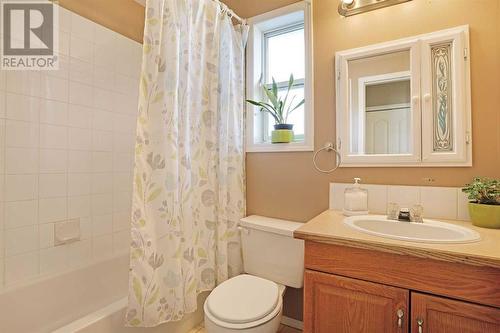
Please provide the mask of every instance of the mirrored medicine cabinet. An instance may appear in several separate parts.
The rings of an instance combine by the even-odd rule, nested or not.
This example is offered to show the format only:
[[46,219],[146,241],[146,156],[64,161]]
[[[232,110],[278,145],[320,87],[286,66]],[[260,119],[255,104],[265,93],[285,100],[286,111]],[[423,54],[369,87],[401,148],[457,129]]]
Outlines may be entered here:
[[336,53],[337,88],[336,92],[337,146],[341,155],[341,167],[392,166],[472,166],[471,125],[470,78],[469,35],[468,25],[456,28],[344,51]]

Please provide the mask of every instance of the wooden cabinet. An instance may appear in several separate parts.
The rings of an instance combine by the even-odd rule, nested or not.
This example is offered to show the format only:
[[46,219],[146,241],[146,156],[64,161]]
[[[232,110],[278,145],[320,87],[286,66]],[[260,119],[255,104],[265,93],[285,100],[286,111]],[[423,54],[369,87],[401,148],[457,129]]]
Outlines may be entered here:
[[354,332],[365,333],[399,333],[408,331],[408,310],[409,291],[402,289],[318,272],[306,271],[305,276],[305,305],[306,311],[304,321],[307,326],[304,330],[305,332],[326,333],[350,333]]
[[411,293],[411,333],[418,333],[500,333],[500,309],[478,305],[470,303],[417,293]]
[[304,302],[304,333],[401,333],[500,333],[500,268],[485,266],[463,264],[431,259],[412,257],[395,253],[374,251],[346,246],[332,245],[306,241],[305,253]]

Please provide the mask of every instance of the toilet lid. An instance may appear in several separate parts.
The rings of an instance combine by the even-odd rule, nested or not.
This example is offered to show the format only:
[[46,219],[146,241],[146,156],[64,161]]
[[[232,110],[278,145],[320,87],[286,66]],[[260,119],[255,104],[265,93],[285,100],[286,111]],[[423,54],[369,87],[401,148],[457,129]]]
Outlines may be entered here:
[[213,316],[222,321],[229,323],[247,323],[258,320],[268,315],[276,308],[279,298],[279,290],[278,286],[275,282],[249,275],[240,275],[226,281],[214,289],[208,297],[207,302],[208,309]]

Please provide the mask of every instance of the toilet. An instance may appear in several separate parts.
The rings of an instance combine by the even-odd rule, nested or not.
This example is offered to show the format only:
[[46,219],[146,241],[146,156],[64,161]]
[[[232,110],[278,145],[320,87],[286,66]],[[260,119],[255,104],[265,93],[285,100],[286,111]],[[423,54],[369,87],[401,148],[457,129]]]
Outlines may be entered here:
[[281,322],[283,303],[283,297],[286,287],[301,288],[303,284],[304,262],[304,241],[293,238],[293,232],[303,224],[287,221],[258,216],[249,216],[240,221],[244,274],[232,278],[224,282],[215,288],[207,298],[204,304],[205,322],[205,328],[208,333],[276,333]]

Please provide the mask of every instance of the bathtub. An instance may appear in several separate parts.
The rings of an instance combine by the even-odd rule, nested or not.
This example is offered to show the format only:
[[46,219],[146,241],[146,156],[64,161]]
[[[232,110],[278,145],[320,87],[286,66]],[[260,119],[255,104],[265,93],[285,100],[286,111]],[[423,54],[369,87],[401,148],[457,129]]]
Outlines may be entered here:
[[11,333],[70,333],[74,332],[85,333],[155,333],[159,332],[180,333],[185,333],[196,326],[203,320],[202,305],[208,293],[200,294],[198,301],[198,311],[186,316],[182,321],[164,324],[154,328],[124,328],[123,323],[127,301],[128,281],[128,256],[126,255],[104,261],[79,269],[54,276],[45,277],[24,285],[10,288],[0,293],[0,332]]

